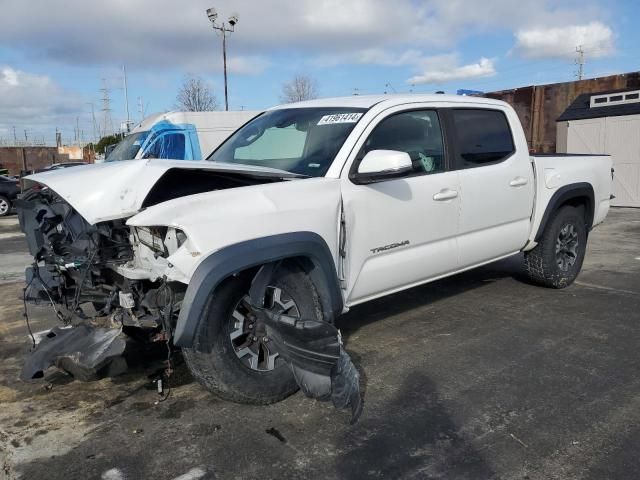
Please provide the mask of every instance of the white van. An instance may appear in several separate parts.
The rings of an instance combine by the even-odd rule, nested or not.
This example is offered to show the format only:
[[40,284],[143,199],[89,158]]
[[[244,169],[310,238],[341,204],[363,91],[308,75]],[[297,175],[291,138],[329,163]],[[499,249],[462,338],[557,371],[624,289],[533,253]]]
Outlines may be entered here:
[[236,130],[261,112],[255,111],[244,111],[180,112],[176,111],[151,115],[135,126],[131,132],[106,155],[106,161],[114,161],[149,158],[187,160],[200,160],[207,156]]

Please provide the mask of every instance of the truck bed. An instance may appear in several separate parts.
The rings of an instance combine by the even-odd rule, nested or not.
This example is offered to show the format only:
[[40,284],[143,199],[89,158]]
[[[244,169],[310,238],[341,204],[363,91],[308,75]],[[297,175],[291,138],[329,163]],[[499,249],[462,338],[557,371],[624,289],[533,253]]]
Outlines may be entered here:
[[592,227],[602,222],[606,216],[610,206],[612,158],[608,155],[558,154],[531,155],[531,161],[533,166],[536,186],[536,197],[532,220],[532,232],[525,250],[530,250],[536,246],[536,235],[545,213],[546,207],[552,201],[552,197],[562,191],[562,188],[568,185],[585,184],[585,188],[592,187],[594,200]]

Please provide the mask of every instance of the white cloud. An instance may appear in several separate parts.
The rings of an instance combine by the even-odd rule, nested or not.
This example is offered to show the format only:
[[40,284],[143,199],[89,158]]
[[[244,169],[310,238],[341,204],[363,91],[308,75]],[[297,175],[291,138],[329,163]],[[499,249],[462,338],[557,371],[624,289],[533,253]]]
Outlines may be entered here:
[[494,60],[482,57],[478,62],[464,65],[459,65],[459,58],[457,54],[449,54],[425,58],[420,62],[421,68],[421,73],[410,78],[406,83],[413,84],[436,84],[473,78],[487,77],[492,76],[496,73]]
[[233,56],[229,58],[227,66],[230,72],[237,74],[256,75],[260,74],[270,66],[271,62],[266,58],[262,56],[255,56],[249,55],[247,56]]
[[369,49],[356,52],[354,59],[357,63],[368,64],[373,64],[389,66],[398,66],[415,64],[421,62],[423,58],[423,54],[418,50],[412,49],[401,52],[396,52],[386,51],[382,49]]
[[573,25],[558,27],[539,27],[520,30],[516,32],[516,44],[514,50],[518,54],[528,58],[575,58],[576,54],[575,48],[581,45],[590,57],[602,57],[612,54],[614,50],[614,35],[611,28],[599,21],[594,21],[581,25]]
[[75,120],[75,114],[83,109],[83,100],[79,96],[66,91],[54,82],[47,76],[24,72],[5,65],[0,67],[0,127],[6,132],[14,126],[19,128],[24,126],[33,127],[53,128],[57,125],[69,124]]
[[[462,39],[475,34],[529,30],[536,25],[555,27],[573,24],[583,25],[596,18],[602,18],[602,11],[594,4],[603,0],[500,0],[477,2],[467,0],[395,0],[392,4],[387,0],[268,0],[215,0],[221,19],[233,11],[239,12],[240,19],[235,32],[228,37],[229,54],[241,58],[230,63],[231,72],[255,74],[272,64],[274,53],[286,56],[297,54],[310,58],[319,58],[327,64],[349,58],[362,63],[375,63],[393,66],[411,63],[411,59],[378,56],[382,49],[389,52],[406,52],[417,47],[424,51],[450,50]],[[4,48],[16,50],[28,60],[50,60],[75,65],[119,65],[125,62],[130,70],[152,70],[183,69],[204,71],[221,68],[220,38],[215,35],[205,14],[212,0],[192,0],[185,2],[170,0],[151,0],[96,2],[81,0],[65,0],[65,9],[50,0],[5,2],[0,20],[0,43]],[[262,61],[245,60],[248,56]]]
[[13,87],[18,85],[18,76],[16,71],[8,67],[4,67],[0,72],[0,85],[4,83],[7,86]]
[[425,56],[421,51],[413,49],[402,51],[395,51],[380,49],[366,49],[346,55],[322,56],[315,59],[313,63],[319,66],[334,66],[340,64],[371,64],[394,67],[407,66],[418,73],[407,80],[407,84],[435,84],[471,78],[488,77],[496,74],[495,65],[495,60],[482,57],[475,63],[460,65],[459,53],[451,53],[432,56]]

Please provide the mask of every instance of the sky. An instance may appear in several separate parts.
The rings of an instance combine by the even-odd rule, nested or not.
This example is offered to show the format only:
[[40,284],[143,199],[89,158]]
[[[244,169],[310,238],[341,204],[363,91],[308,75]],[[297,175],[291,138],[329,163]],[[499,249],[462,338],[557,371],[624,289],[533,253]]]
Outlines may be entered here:
[[90,141],[94,135],[93,108],[99,133],[105,126],[102,88],[109,89],[112,124],[117,127],[126,119],[122,67],[126,65],[130,119],[140,121],[142,105],[145,115],[175,109],[175,97],[186,75],[198,75],[210,86],[223,109],[222,39],[213,29],[204,11],[215,6],[221,21],[236,13],[239,19],[235,32],[227,38],[230,110],[259,110],[278,104],[283,84],[299,73],[315,78],[321,97],[402,92],[430,93],[441,90],[453,94],[459,89],[489,91],[575,79],[576,46],[583,46],[586,78],[640,70],[640,35],[636,19],[640,10],[637,0],[182,0],[111,0],[98,2],[83,0],[0,0],[0,144],[13,143],[14,135],[20,140],[54,143],[56,129],[62,132],[64,142],[73,143],[77,126],[83,141]]

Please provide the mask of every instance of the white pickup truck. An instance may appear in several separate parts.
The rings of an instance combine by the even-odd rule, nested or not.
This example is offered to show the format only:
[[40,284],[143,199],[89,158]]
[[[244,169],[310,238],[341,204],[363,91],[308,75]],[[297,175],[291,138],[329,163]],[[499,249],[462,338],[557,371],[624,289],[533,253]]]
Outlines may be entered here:
[[[114,328],[162,339],[181,348],[194,377],[215,394],[234,401],[265,404],[283,399],[301,387],[307,395],[332,400],[337,406],[358,408],[357,372],[343,348],[334,319],[354,305],[460,272],[521,252],[531,281],[544,286],[562,289],[572,283],[580,271],[590,230],[605,219],[610,204],[612,162],[608,156],[531,156],[519,120],[510,105],[489,99],[433,95],[358,96],[310,101],[270,109],[235,132],[205,161],[137,161],[81,167],[27,177],[33,188],[18,204],[21,224],[35,259],[27,274],[29,300],[53,302],[60,318],[87,326],[78,336],[97,335]],[[28,379],[50,365],[68,365],[67,338],[77,328],[60,331],[45,347],[39,345],[23,373]],[[101,369],[108,359],[102,357],[83,367]],[[107,326],[94,327],[100,318],[108,318]]]

